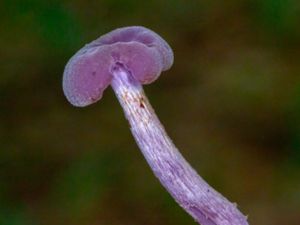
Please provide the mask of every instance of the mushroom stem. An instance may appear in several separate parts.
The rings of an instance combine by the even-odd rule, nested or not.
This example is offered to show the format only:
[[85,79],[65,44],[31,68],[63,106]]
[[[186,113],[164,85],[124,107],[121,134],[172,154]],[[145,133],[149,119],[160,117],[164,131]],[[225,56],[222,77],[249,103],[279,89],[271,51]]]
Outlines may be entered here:
[[205,182],[182,156],[167,134],[163,126],[156,115],[146,96],[140,83],[131,76],[130,72],[120,65],[117,65],[111,72],[113,76],[111,85],[124,111],[126,117],[131,127],[131,131],[139,147],[151,168],[156,176],[181,207],[185,209],[197,222],[203,225],[247,225],[247,218],[237,209],[236,204],[231,203],[224,197]]

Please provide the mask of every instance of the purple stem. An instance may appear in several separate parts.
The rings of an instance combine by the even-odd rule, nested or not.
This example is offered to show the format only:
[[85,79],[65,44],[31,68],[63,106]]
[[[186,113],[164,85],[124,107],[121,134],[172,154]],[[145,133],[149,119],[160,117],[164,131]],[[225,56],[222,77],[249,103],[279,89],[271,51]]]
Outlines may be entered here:
[[231,203],[224,197],[205,182],[182,156],[167,134],[163,126],[157,117],[144,92],[142,86],[133,77],[130,73],[121,66],[117,66],[112,71],[113,77],[111,85],[124,111],[126,117],[130,124],[132,133],[139,147],[151,168],[156,176],[181,207],[185,209],[197,222],[203,225],[248,225],[247,218],[237,209],[236,204]]

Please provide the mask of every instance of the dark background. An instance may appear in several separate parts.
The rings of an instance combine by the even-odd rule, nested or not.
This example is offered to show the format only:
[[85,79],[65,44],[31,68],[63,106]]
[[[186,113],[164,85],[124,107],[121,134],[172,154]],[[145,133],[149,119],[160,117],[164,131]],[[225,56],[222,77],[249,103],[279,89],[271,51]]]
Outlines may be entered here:
[[118,27],[133,25],[142,25],[154,30],[167,40],[174,50],[175,62],[170,70],[163,73],[159,80],[144,89],[169,134],[183,154],[201,175],[214,187],[231,200],[238,203],[240,209],[249,216],[249,224],[278,225],[300,225],[300,7],[299,0],[229,0],[225,1],[167,0],[136,1],[132,0],[77,0],[73,1],[63,0],[44,1],[40,0],[2,0],[0,4],[0,225],[7,225],[128,225],[191,225],[195,223],[173,200],[153,175],[136,145],[131,135],[122,111],[111,89],[106,90],[101,101],[87,108],[74,108],[67,102],[62,92],[61,83],[64,66],[68,60],[79,48],[101,35]]

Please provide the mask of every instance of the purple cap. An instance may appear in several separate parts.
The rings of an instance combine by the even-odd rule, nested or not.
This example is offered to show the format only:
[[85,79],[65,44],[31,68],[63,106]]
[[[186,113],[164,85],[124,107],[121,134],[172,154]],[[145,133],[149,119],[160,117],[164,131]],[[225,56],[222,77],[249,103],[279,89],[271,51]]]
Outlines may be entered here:
[[156,33],[144,27],[138,26],[133,26],[116,29],[104,35],[92,42],[86,45],[73,56],[66,65],[63,77],[63,90],[68,100],[75,106],[83,107],[93,103],[101,99],[103,91],[107,88],[111,81],[113,67],[120,64],[138,81],[143,84],[148,84],[156,80],[162,71],[168,70],[172,66],[174,57],[172,50],[168,44]]

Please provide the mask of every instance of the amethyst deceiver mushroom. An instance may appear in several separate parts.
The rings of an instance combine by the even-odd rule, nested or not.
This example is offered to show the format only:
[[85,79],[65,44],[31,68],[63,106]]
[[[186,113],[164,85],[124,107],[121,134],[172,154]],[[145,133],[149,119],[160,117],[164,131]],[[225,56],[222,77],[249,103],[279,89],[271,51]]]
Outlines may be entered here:
[[63,88],[65,95],[71,104],[80,107],[89,105],[99,100],[102,96],[103,91],[110,85],[114,91],[124,111],[126,117],[130,124],[132,133],[140,149],[156,176],[181,207],[185,209],[197,222],[203,225],[248,225],[247,218],[237,209],[236,204],[230,202],[205,182],[182,156],[169,137],[150,104],[142,88],[142,84],[148,84],[156,80],[162,71],[168,70],[173,65],[173,52],[169,45],[156,33],[146,28],[139,26],[133,26],[116,29],[106,34],[86,45],[73,56],[66,65],[63,77]]

